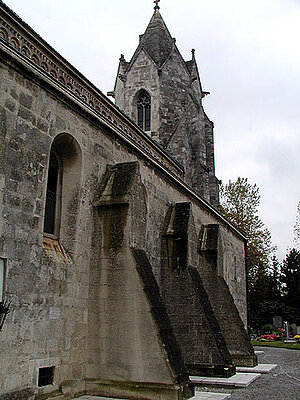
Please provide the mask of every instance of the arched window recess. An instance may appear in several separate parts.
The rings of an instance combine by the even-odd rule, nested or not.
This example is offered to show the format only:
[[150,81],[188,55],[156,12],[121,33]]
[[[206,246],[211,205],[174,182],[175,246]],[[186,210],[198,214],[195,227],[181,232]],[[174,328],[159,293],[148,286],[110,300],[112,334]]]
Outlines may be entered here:
[[82,157],[80,147],[75,138],[68,134],[62,133],[57,135],[52,144],[49,157],[47,185],[44,218],[44,233],[58,239],[63,233],[64,239],[72,234],[73,225],[72,227],[69,221],[76,221],[78,206],[78,196],[80,188],[81,166]]

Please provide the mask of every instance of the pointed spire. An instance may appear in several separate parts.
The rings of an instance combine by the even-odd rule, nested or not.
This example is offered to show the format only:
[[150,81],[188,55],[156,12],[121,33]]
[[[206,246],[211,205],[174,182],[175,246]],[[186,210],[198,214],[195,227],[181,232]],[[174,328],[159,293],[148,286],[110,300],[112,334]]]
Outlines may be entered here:
[[154,13],[146,29],[145,33],[141,36],[140,41],[140,46],[145,49],[159,67],[161,66],[173,50],[174,42],[167,28],[159,11],[159,6],[156,4]]

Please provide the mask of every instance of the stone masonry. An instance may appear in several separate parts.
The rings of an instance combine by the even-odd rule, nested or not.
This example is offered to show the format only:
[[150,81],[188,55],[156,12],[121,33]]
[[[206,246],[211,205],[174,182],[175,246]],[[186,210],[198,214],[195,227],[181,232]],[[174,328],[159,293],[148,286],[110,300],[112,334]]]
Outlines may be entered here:
[[137,121],[137,100],[140,89],[148,92],[151,98],[151,128],[149,134],[178,161],[185,167],[185,181],[194,188],[208,201],[217,208],[219,203],[218,188],[218,181],[215,176],[213,132],[213,124],[208,118],[203,109],[202,100],[208,93],[203,91],[195,58],[195,51],[192,49],[192,59],[186,63],[183,59],[160,14],[159,9],[156,9],[144,34],[140,36],[140,42],[130,62],[126,62],[123,55],[121,55],[114,91],[109,93],[115,98],[116,104],[135,121]]
[[[128,92],[124,97],[124,112],[117,107],[2,2],[0,3],[0,256],[5,266],[3,300],[11,301],[11,308],[0,336],[0,400],[69,399],[85,394],[137,399],[183,400],[192,396],[194,388],[188,377],[193,373],[220,376],[233,375],[236,365],[254,365],[256,361],[245,330],[247,323],[245,255],[246,238],[218,213],[216,182],[213,169],[213,149],[212,124],[203,113],[199,80],[187,83],[196,70],[195,60],[184,64],[174,43],[167,35],[165,26],[157,8],[148,28],[164,37],[163,51],[150,53],[152,62],[145,51],[148,45],[147,35],[141,38],[141,46],[133,61],[134,74],[140,73],[135,63],[148,61],[147,86],[131,83],[134,94],[142,87],[151,93],[151,135],[137,126]],[[183,74],[190,91],[187,98],[177,96],[181,104],[175,105],[176,95],[169,103],[160,85],[171,84],[167,69],[174,69],[178,61],[178,79]],[[234,326],[235,343],[228,334],[228,326]],[[153,88],[149,87],[148,73],[154,78]],[[116,97],[121,97],[121,89],[115,89]],[[175,118],[179,125],[174,132]],[[179,152],[179,143],[185,143]]]

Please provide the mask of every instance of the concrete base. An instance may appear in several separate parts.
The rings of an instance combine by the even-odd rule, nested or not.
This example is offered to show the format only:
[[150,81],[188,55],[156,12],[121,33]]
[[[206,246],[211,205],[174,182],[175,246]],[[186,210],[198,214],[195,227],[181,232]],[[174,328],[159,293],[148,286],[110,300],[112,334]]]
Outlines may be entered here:
[[[108,398],[106,397],[93,396],[89,395],[85,395],[74,399],[72,400],[108,400]],[[117,399],[109,398],[111,399],[109,400],[119,400]]]
[[[202,392],[196,392],[195,396],[188,400],[225,400],[230,398],[232,396],[229,394],[222,393]],[[85,395],[72,400],[121,400],[121,399],[102,397],[87,395]]]
[[194,397],[188,400],[225,400],[230,398],[232,396],[229,394],[222,393],[204,392],[196,392]]
[[109,400],[107,399],[112,400],[120,400],[120,399],[104,397],[94,396],[89,395],[86,395],[79,397],[72,400]]
[[231,353],[233,363],[237,368],[237,366],[248,367],[253,367],[257,365],[258,363],[256,354],[253,353],[251,354],[246,355],[234,354]]
[[189,375],[198,376],[213,377],[228,378],[236,373],[236,369],[235,366],[231,365],[215,366],[208,366],[198,365],[186,364],[186,365]]
[[109,381],[100,380],[86,380],[86,391],[90,396],[107,397],[105,398],[116,399],[122,398],[157,400],[158,398],[161,400],[172,400],[187,399],[194,395],[193,383],[188,380],[186,383],[178,384],[161,384],[146,382],[139,382]]
[[266,374],[270,372],[277,367],[277,364],[258,364],[257,366],[253,367],[236,367],[236,371],[239,372],[253,373],[257,373]]
[[238,373],[233,376],[229,378],[202,377],[194,376],[190,376],[190,380],[195,384],[220,386],[237,387],[246,387],[250,385],[250,384],[261,376],[261,374],[257,373]]

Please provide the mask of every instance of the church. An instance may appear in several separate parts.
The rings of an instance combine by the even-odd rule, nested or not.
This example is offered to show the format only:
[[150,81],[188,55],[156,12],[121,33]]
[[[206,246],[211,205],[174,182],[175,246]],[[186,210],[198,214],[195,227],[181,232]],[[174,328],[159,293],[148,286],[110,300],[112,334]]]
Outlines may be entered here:
[[256,358],[247,335],[247,238],[219,213],[218,180],[215,175],[213,125],[203,109],[202,100],[208,93],[203,90],[193,49],[189,61],[184,60],[162,17],[157,0],[151,19],[130,61],[121,55],[114,87],[107,97],[1,1],[0,2],[0,277],[0,366],[0,400],[71,399],[84,394],[113,398],[183,400],[193,397],[194,389],[191,376],[229,377],[236,373],[236,366],[255,366]]

